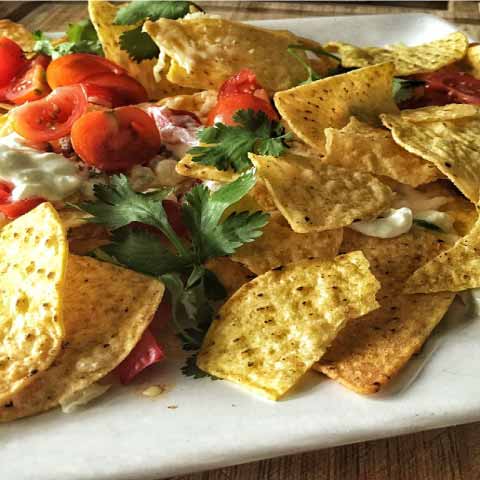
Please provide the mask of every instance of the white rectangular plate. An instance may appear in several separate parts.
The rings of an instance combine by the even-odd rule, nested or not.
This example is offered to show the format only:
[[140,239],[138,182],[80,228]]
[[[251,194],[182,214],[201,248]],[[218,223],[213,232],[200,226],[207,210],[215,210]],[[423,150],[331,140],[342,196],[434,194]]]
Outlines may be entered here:
[[[70,415],[54,412],[0,426],[0,478],[11,480],[132,480],[153,479],[308,450],[396,435],[432,428],[480,420],[480,383],[478,369],[480,362],[480,320],[473,318],[462,320],[461,304],[457,302],[420,357],[432,356],[419,374],[415,368],[422,359],[418,359],[387,392],[377,397],[361,397],[316,374],[310,374],[296,391],[277,403],[261,400],[227,382],[185,378],[180,372],[182,354],[177,351],[167,352],[170,358],[147,375],[146,384],[167,384],[167,391],[153,400],[142,396],[140,385],[115,389],[85,410]],[[289,29],[300,35],[321,41],[338,40],[377,45],[400,42],[417,44],[443,36],[455,30],[453,26],[433,16],[408,14],[264,21],[256,23],[270,27]]]

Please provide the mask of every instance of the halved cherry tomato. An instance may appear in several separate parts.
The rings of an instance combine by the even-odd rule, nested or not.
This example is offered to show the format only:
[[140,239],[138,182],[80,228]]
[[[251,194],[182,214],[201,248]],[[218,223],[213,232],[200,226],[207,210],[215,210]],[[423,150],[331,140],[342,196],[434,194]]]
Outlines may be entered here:
[[71,138],[74,149],[84,162],[101,170],[109,172],[123,171],[127,170],[135,165],[144,163],[151,159],[159,151],[161,144],[159,134],[154,121],[143,111],[137,107],[126,106],[114,110],[89,112],[76,121],[72,129]]
[[22,136],[34,142],[44,142],[58,139],[65,136],[70,133],[73,123],[77,120],[86,112],[88,105],[86,94],[80,85],[71,85],[73,86],[61,87],[56,89],[45,98],[32,102],[23,105],[14,111],[13,116],[13,127],[16,132]]
[[135,79],[127,75],[120,75],[112,73],[103,73],[94,75],[88,77],[82,84],[86,85],[88,94],[89,88],[96,87],[101,87],[110,92],[112,104],[113,108],[120,106],[142,103],[148,101],[148,96],[144,87]]
[[149,366],[158,362],[165,358],[164,353],[149,329],[146,329],[138,343],[130,353],[116,369],[116,371],[122,384],[128,384],[142,371]]
[[0,204],[6,203],[8,202],[10,198],[11,192],[13,189],[13,185],[8,182],[2,181],[0,181]]
[[108,88],[84,82],[82,85],[87,95],[88,102],[93,104],[98,105],[111,109],[119,101],[114,97],[116,97],[115,92]]
[[125,69],[103,57],[91,54],[80,53],[76,53],[63,56],[51,62],[47,69],[47,79],[48,83],[52,89],[62,86],[80,83],[93,75],[105,73],[113,73],[117,75],[127,74]]
[[14,219],[28,212],[37,206],[45,201],[45,199],[38,197],[33,197],[31,198],[24,199],[9,203],[0,203],[0,212],[4,214],[8,219]]
[[15,104],[20,105],[26,102],[38,100],[49,94],[51,90],[46,81],[45,72],[44,67],[39,64],[33,64],[26,70],[20,76],[16,77],[12,84],[5,93],[5,96],[7,100]]
[[4,86],[10,83],[15,76],[24,68],[27,63],[21,47],[15,42],[3,36],[0,40],[0,86]]
[[272,120],[278,120],[278,115],[270,103],[253,95],[247,94],[240,94],[224,97],[219,99],[216,105],[210,112],[208,116],[207,123],[209,125],[213,125],[216,123],[223,123],[227,125],[236,125],[236,123],[233,119],[234,114],[239,110],[246,110],[251,109],[255,111],[262,111]]
[[255,73],[249,69],[244,69],[224,82],[219,91],[217,103],[214,108],[210,111],[207,121],[208,126],[217,123],[223,123],[229,125],[235,125],[236,123],[233,119],[234,114],[239,110],[246,109],[251,109],[255,111],[263,111],[270,119],[275,120],[279,119],[278,115],[271,103],[268,94],[257,81]]

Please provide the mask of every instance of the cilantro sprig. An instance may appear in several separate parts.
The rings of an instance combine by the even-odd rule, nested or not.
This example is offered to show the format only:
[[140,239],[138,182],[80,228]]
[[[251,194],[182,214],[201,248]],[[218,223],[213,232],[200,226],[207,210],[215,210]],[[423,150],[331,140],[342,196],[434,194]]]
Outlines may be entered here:
[[281,155],[288,146],[286,142],[291,138],[291,133],[285,133],[284,129],[279,122],[269,119],[264,112],[249,109],[237,111],[232,118],[238,125],[230,126],[220,123],[199,131],[198,138],[204,145],[193,147],[189,152],[192,156],[193,161],[206,165],[214,166],[220,170],[232,169],[240,172],[252,166],[251,162],[248,157],[248,153],[252,152],[257,154],[277,156]]
[[[236,180],[211,193],[204,185],[198,185],[185,195],[181,207],[182,219],[190,234],[188,240],[179,237],[171,225],[162,203],[170,193],[170,189],[161,189],[148,193],[140,193],[133,191],[124,175],[113,176],[109,185],[97,184],[94,188],[96,201],[81,203],[78,208],[92,215],[91,222],[105,225],[112,233],[112,243],[94,252],[100,260],[122,265],[138,272],[156,277],[163,281],[169,293],[169,299],[172,306],[172,324],[175,331],[182,340],[185,349],[192,350],[198,349],[211,322],[215,304],[226,296],[225,290],[213,272],[204,267],[205,260],[213,257],[230,255],[243,244],[253,241],[262,234],[262,229],[268,220],[268,214],[261,212],[250,213],[246,212],[234,213],[223,220],[224,212],[252,189],[256,181],[255,170],[251,169]],[[147,225],[153,229],[139,228],[139,224]]]
[[154,21],[160,18],[175,19],[182,18],[189,13],[192,6],[197,10],[201,10],[191,2],[186,1],[148,0],[133,0],[118,10],[114,22],[117,25],[136,25],[136,27],[121,34],[119,41],[121,49],[127,52],[132,60],[138,63],[144,60],[152,59],[158,57],[160,52],[158,47],[149,35],[142,31],[144,21],[149,20]]
[[412,98],[415,94],[415,90],[417,87],[424,86],[426,82],[421,80],[413,79],[404,79],[395,77],[393,80],[392,89],[392,94],[396,103],[400,104]]
[[94,27],[89,19],[85,19],[73,24],[70,24],[67,30],[67,41],[58,44],[52,43],[52,41],[45,36],[43,32],[39,31],[34,32],[33,36],[36,41],[34,47],[34,52],[41,53],[50,56],[54,60],[62,56],[73,53],[89,53],[99,55],[103,55],[103,50]]

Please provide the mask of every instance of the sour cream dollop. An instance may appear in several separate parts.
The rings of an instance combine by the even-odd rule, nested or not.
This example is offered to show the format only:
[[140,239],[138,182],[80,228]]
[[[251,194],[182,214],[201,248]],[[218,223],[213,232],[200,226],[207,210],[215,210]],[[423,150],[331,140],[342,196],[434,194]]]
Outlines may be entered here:
[[83,179],[74,162],[59,154],[40,151],[27,146],[19,135],[13,133],[0,139],[0,180],[11,183],[14,187],[11,193],[12,201],[33,197],[40,197],[53,201],[62,200],[71,195],[81,187]]
[[361,221],[355,222],[348,227],[365,235],[384,239],[397,237],[407,232],[411,229],[413,222],[413,215],[412,210],[406,207],[404,207],[397,209],[389,209],[382,217],[369,221]]

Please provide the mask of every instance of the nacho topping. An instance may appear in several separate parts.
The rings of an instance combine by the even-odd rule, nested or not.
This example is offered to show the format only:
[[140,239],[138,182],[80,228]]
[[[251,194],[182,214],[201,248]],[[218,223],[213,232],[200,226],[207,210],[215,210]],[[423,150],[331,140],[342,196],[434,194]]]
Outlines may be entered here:
[[63,293],[67,254],[66,236],[58,215],[50,204],[44,203],[27,214],[5,226],[0,232],[0,286],[1,290],[0,301],[0,401],[3,401],[32,382],[36,375],[47,369],[55,359],[61,347],[65,335],[63,323]]
[[298,156],[286,154],[278,158],[251,154],[250,158],[256,167],[259,175],[265,183],[278,209],[286,219],[294,232],[303,233],[333,229],[349,225],[356,220],[369,219],[388,209],[393,199],[393,194],[390,188],[368,173],[357,172],[332,165],[326,165]]
[[379,123],[378,115],[382,113],[396,113],[398,110],[392,96],[392,86],[394,67],[392,63],[385,63],[322,79],[307,85],[301,86],[277,93],[274,97],[275,104],[281,115],[293,132],[308,145],[321,152],[325,152],[325,129],[329,127],[339,129],[345,127],[353,116],[365,122],[375,124]]
[[393,45],[388,48],[364,47],[363,48],[339,42],[332,42],[327,45],[336,51],[341,57],[343,67],[363,67],[391,61],[395,63],[395,75],[409,75],[435,71],[462,59],[466,54],[469,42],[465,34],[459,32],[455,32],[442,39],[418,46],[410,47],[403,45]]
[[323,354],[347,320],[363,315],[378,307],[374,296],[380,285],[369,271],[368,263],[360,251],[349,255],[341,256],[332,261],[314,260],[301,261],[263,274],[242,287],[223,305],[208,332],[198,358],[198,366],[210,374],[239,383],[275,400],[285,394]]

